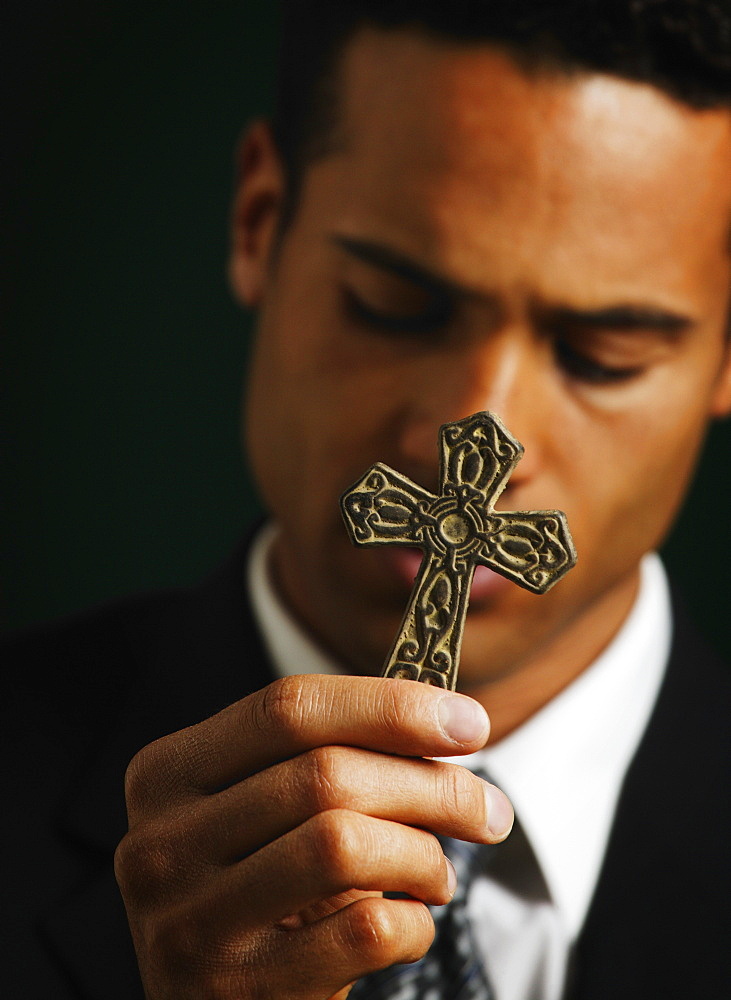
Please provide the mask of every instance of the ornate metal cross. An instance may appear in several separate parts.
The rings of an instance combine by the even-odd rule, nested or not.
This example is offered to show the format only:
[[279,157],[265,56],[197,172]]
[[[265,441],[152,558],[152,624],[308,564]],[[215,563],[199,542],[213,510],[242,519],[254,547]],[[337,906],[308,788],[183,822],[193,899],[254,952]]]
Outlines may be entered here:
[[439,428],[440,492],[437,497],[383,463],[377,463],[341,497],[341,507],[352,541],[358,545],[408,545],[422,548],[425,555],[400,629],[384,665],[383,676],[411,679],[455,689],[460,650],[472,579],[477,564],[485,565],[536,594],[543,594],[576,563],[576,553],[563,511],[494,512],[494,505],[523,453],[523,446],[510,434],[496,415],[485,411]]

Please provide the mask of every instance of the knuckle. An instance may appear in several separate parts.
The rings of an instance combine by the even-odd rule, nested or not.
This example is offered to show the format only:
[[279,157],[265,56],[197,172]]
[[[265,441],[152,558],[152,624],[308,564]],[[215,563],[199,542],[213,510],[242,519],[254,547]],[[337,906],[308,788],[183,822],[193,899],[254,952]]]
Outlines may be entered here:
[[441,845],[435,836],[431,834],[424,834],[422,841],[424,855],[425,867],[427,871],[431,872],[436,882],[440,885],[446,882],[446,877],[445,856]]
[[114,873],[124,898],[140,902],[156,898],[162,893],[169,893],[190,878],[188,859],[184,855],[184,849],[187,845],[187,837],[164,822],[136,828],[126,834],[116,849],[114,857]]
[[117,846],[114,854],[113,863],[115,878],[123,896],[126,896],[129,885],[129,874],[133,866],[131,862],[130,853],[131,853],[129,844],[131,835],[127,834]]
[[413,691],[414,687],[420,686],[407,681],[395,681],[389,679],[382,688],[382,697],[380,705],[380,721],[384,728],[394,735],[402,734],[413,729],[415,719],[424,717],[416,712],[414,700],[421,693]]
[[[414,864],[414,869],[418,874],[418,883],[420,887],[419,897],[431,903],[445,904],[449,899],[447,866],[444,852],[436,836],[425,831],[415,831],[415,835],[411,841],[411,857]],[[422,897],[421,892],[427,894]]]
[[149,796],[149,785],[158,771],[160,749],[158,740],[137,752],[130,762],[126,770],[124,781],[125,798],[129,812],[134,812],[145,804]]
[[147,893],[152,883],[156,881],[159,861],[156,852],[150,851],[147,844],[135,831],[126,835],[117,847],[114,857],[114,869],[117,882],[125,898],[139,898],[143,889]]
[[184,788],[188,788],[193,772],[206,752],[203,744],[191,728],[159,739],[139,750],[132,759],[126,770],[124,781],[125,798],[130,819],[142,813],[159,809],[161,805],[169,801]]
[[319,747],[305,753],[303,762],[306,769],[306,783],[309,794],[316,811],[321,811],[335,808],[344,802],[344,790],[342,784],[341,750],[334,747]]
[[262,697],[258,701],[254,722],[258,729],[268,732],[272,730],[294,736],[299,734],[307,709],[302,677],[293,676],[280,679],[267,686],[262,693]]
[[401,943],[401,928],[387,901],[378,897],[368,897],[351,906],[347,927],[348,939],[348,947],[363,960],[365,966],[369,968],[379,968],[392,964],[397,959]]
[[153,885],[157,883],[162,864],[162,860],[158,852],[152,848],[147,839],[137,831],[132,831],[124,837],[117,847],[114,857],[114,870],[116,879],[125,900],[138,900],[149,895]]
[[485,797],[478,784],[479,780],[461,765],[449,765],[443,774],[441,782],[442,805],[447,815],[463,820],[468,820],[471,826],[476,825],[483,829],[487,820]]
[[316,863],[334,890],[351,887],[357,879],[357,873],[363,866],[365,854],[364,841],[358,815],[343,809],[333,809],[321,813],[309,822],[311,838],[310,849]]
[[409,903],[406,908],[379,897],[368,897],[349,907],[349,919],[347,927],[348,940],[347,945],[362,961],[367,970],[384,968],[399,962],[415,962],[425,954],[434,939],[434,923],[427,907],[415,901]]

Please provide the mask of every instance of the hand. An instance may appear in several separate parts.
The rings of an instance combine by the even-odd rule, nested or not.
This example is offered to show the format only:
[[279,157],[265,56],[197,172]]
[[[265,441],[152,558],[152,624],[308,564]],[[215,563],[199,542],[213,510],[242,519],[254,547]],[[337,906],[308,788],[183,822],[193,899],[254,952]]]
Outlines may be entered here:
[[[179,1000],[272,998],[314,1000],[346,996],[351,983],[371,971],[420,958],[430,946],[435,928],[426,904],[445,904],[454,893],[454,873],[433,833],[479,842],[502,841],[512,825],[512,810],[506,796],[462,767],[423,758],[471,753],[485,745],[490,727],[486,713],[473,699],[409,681],[309,675],[280,680],[196,726],[164,738],[143,749],[129,766],[126,785],[129,831],[116,850],[115,867],[127,910],[148,1000]],[[405,891],[411,899],[384,900],[383,890]]]

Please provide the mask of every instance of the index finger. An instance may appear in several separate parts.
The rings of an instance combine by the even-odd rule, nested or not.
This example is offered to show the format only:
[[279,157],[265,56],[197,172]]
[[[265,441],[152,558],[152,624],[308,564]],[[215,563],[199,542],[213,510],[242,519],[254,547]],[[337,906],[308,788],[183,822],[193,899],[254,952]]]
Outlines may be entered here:
[[485,745],[489,734],[489,719],[483,707],[470,697],[412,681],[379,678],[323,675],[303,675],[284,678],[234,704],[204,722],[158,742],[175,755],[178,775],[188,785],[205,792],[218,790],[274,764],[319,746],[345,745],[405,756],[449,756],[471,753]]

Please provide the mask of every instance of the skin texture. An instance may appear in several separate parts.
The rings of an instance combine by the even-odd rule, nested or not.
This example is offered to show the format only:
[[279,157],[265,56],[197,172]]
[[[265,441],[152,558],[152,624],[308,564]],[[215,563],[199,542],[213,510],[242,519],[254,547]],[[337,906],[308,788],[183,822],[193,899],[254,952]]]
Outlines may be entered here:
[[[304,624],[356,674],[377,672],[409,596],[403,561],[349,546],[336,499],[374,460],[386,461],[426,487],[435,488],[437,426],[485,407],[497,411],[527,450],[500,505],[503,509],[559,507],[567,512],[581,562],[544,598],[493,581],[471,606],[460,675],[470,699],[414,684],[355,676],[290,678],[142,751],[129,766],[127,789],[130,830],[117,851],[117,871],[149,1000],[200,998],[339,998],[365,972],[424,954],[434,933],[427,907],[451,898],[453,879],[433,832],[481,842],[504,839],[513,815],[503,794],[456,766],[425,759],[475,751],[488,740],[487,704],[499,739],[583,670],[616,631],[636,594],[638,560],[663,536],[683,494],[708,422],[731,408],[731,374],[725,337],[731,277],[727,235],[731,218],[731,115],[692,112],[649,88],[602,76],[526,76],[496,50],[430,42],[414,34],[368,32],[358,34],[344,57],[342,120],[331,151],[308,168],[293,223],[277,238],[285,187],[282,168],[265,125],[254,125],[242,147],[230,276],[238,298],[261,313],[245,424],[254,468],[265,501],[282,526],[273,569],[282,596]],[[451,706],[458,725],[450,738],[439,710]],[[383,889],[402,889],[413,899],[383,900]]]

